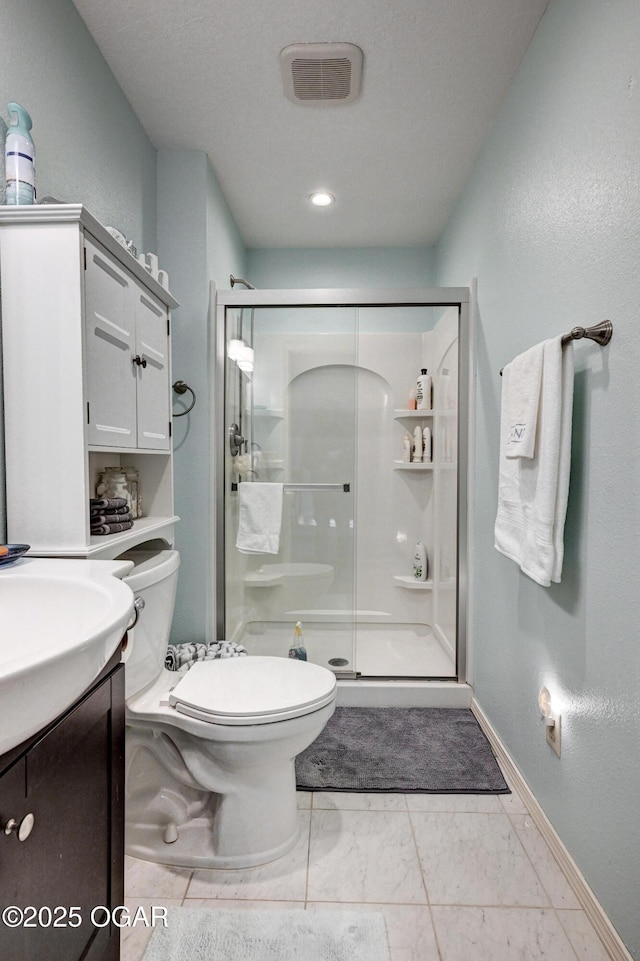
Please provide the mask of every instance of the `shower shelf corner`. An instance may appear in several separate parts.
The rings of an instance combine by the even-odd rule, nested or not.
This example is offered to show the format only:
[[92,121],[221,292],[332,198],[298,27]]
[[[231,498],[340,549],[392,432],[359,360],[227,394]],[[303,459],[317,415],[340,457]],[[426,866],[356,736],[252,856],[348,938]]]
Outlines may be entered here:
[[394,460],[394,470],[428,471],[433,469],[433,462],[425,463],[410,463]]
[[412,419],[417,418],[432,417],[436,412],[433,408],[427,409],[396,409],[393,411],[394,419],[399,420],[410,418]]
[[397,586],[407,589],[414,590],[433,590],[433,580],[419,581],[409,575],[393,575],[393,580]]
[[285,418],[285,409],[279,408],[280,409],[256,407],[254,406],[252,411],[255,416],[259,418],[281,420]]

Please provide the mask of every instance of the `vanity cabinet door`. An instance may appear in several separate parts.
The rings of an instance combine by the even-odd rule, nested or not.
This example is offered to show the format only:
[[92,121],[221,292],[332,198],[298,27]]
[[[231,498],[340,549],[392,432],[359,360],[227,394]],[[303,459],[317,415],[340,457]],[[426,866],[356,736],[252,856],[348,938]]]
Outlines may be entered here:
[[85,235],[86,266],[85,275],[85,319],[88,419],[88,440],[89,444],[134,449],[137,445],[136,416],[136,379],[139,368],[134,359],[136,355],[134,296],[135,282],[113,257]]
[[92,922],[92,911],[100,906],[111,909],[122,902],[122,826],[123,820],[122,787],[123,749],[122,701],[119,695],[112,701],[112,685],[121,686],[122,666],[109,676],[29,749],[21,761],[23,800],[19,803],[20,777],[12,768],[0,781],[0,815],[12,810],[30,812],[34,819],[32,831],[23,843],[16,836],[4,837],[0,862],[0,903],[35,908],[34,926],[9,929],[0,925],[0,958],[19,961],[116,961],[119,956],[119,932],[113,924],[100,925],[108,915],[101,911]]
[[[29,841],[20,842],[15,831],[6,836],[5,827],[10,823],[20,823],[29,812],[26,797],[26,764],[23,757],[3,774],[0,780],[0,910],[4,911],[12,905],[20,906],[23,882],[22,875],[24,860],[24,846]],[[24,930],[20,927],[12,928],[0,920],[0,957],[10,959],[19,959],[26,957],[24,949]]]

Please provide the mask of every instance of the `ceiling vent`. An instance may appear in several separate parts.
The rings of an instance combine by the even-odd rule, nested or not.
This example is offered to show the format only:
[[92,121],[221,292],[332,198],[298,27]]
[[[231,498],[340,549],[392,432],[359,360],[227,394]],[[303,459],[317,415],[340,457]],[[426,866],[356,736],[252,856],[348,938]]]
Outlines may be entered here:
[[285,94],[293,102],[299,104],[345,104],[355,99],[360,91],[363,57],[362,51],[358,46],[348,43],[316,43],[314,44],[295,44],[285,47],[280,54],[280,58]]

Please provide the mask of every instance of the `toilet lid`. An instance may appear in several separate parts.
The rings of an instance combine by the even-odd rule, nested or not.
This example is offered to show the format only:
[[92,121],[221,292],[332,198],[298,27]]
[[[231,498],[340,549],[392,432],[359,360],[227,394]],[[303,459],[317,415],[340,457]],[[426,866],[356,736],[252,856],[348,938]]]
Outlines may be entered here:
[[264,656],[244,656],[196,662],[170,693],[169,702],[180,712],[213,723],[232,725],[270,723],[303,715],[318,710],[332,701],[336,693],[336,678],[332,672],[321,666],[289,658]]

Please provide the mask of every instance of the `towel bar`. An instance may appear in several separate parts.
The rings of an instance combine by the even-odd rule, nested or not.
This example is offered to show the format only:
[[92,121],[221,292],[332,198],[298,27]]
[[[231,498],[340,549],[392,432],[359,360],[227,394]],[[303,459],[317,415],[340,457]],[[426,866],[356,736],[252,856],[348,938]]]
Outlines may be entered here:
[[[584,339],[588,339],[597,343],[601,346],[605,346],[610,342],[613,331],[613,325],[610,320],[606,320],[596,325],[586,328],[577,326],[567,333],[562,336],[561,341],[562,347],[574,340]],[[501,377],[504,368],[500,370]]]
[[[308,491],[331,492],[339,492],[350,493],[350,483],[334,484],[293,483],[287,484],[283,485],[284,492],[299,492]],[[238,482],[231,482],[231,491],[238,491]]]

